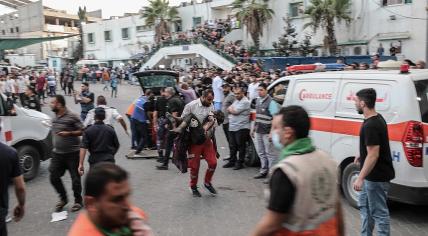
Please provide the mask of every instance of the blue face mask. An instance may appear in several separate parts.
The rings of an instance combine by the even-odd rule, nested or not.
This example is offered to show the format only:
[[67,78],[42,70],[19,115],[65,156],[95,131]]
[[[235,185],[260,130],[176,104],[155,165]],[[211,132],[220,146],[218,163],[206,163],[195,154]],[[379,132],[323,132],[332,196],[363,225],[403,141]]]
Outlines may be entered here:
[[272,142],[274,146],[277,150],[281,150],[285,147],[284,146],[280,141],[280,137],[278,133],[274,131],[272,133]]

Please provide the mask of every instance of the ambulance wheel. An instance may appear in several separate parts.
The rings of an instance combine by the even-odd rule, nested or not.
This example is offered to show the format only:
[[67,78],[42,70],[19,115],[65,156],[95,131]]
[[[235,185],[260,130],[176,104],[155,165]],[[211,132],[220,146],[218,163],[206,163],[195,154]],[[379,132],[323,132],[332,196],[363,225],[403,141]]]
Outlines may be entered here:
[[343,172],[342,177],[341,183],[343,192],[345,197],[350,205],[355,208],[359,207],[358,206],[358,192],[354,190],[353,185],[353,184],[356,180],[358,177],[360,171],[359,167],[355,164],[353,163],[349,163],[351,164],[347,165]]
[[24,178],[27,181],[32,179],[36,177],[39,169],[40,163],[40,155],[38,151],[35,147],[27,145],[22,145],[24,146],[19,146],[17,149],[19,159]]
[[245,165],[251,167],[255,167],[260,166],[260,161],[258,156],[257,153],[256,149],[253,142],[250,140],[247,145],[246,156]]

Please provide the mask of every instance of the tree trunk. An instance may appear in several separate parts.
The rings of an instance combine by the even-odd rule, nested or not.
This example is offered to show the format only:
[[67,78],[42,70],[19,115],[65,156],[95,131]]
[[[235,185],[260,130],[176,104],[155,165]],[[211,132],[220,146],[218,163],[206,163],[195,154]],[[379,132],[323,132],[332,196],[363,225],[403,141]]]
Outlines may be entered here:
[[260,46],[260,40],[259,33],[257,32],[253,32],[251,33],[250,34],[250,35],[254,43],[254,46],[257,54],[259,54]]
[[79,60],[84,58],[83,53],[84,55],[83,44],[83,30],[81,22],[79,24],[79,34],[80,32],[79,40],[79,44],[77,50],[77,54],[76,54],[78,58],[77,59]]
[[333,18],[332,20],[328,20],[326,28],[327,33],[327,37],[329,52],[331,56],[335,56],[337,53],[337,42],[335,34],[335,30],[334,27],[335,27]]

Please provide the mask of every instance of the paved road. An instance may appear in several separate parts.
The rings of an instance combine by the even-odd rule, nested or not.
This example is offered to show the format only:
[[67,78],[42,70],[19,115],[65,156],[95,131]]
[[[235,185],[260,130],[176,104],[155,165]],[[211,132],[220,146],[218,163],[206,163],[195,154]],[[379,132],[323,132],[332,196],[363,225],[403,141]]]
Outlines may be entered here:
[[[178,173],[174,166],[167,171],[158,171],[154,168],[157,163],[153,160],[129,160],[124,157],[130,145],[130,140],[119,126],[117,126],[121,147],[117,156],[117,163],[131,173],[131,181],[133,189],[133,202],[148,213],[150,224],[154,228],[156,235],[167,236],[239,236],[247,235],[258,221],[264,211],[265,202],[263,196],[264,183],[251,178],[258,172],[254,167],[236,171],[220,168],[224,161],[219,161],[219,167],[214,177],[214,183],[220,194],[216,197],[209,196],[206,191],[202,191],[203,197],[198,200],[192,197],[188,188],[188,175]],[[76,213],[69,213],[69,218],[65,221],[53,223],[49,223],[52,211],[57,199],[49,181],[47,168],[50,161],[42,162],[39,177],[27,183],[27,201],[26,216],[20,223],[8,223],[10,235],[15,236],[52,236],[65,235],[76,216]],[[419,207],[395,203],[391,205],[392,225],[392,235],[415,236],[428,235],[428,207]],[[122,85],[119,89],[119,99],[108,99],[109,105],[115,107],[123,114],[129,103],[139,95],[140,89],[134,86]],[[343,203],[344,207],[347,235],[358,235],[358,228],[360,223],[358,211]],[[221,156],[227,155],[224,134],[221,132],[217,132]],[[63,179],[71,197],[71,185],[69,175],[67,174]],[[103,94],[101,85],[90,86],[97,95]],[[69,96],[67,101],[71,109],[78,112],[80,108],[72,103]],[[206,164],[201,164],[201,178],[206,168]],[[11,193],[11,206],[16,202],[15,197]],[[44,111],[49,114],[53,115],[46,107]],[[105,91],[106,96],[110,95]]]

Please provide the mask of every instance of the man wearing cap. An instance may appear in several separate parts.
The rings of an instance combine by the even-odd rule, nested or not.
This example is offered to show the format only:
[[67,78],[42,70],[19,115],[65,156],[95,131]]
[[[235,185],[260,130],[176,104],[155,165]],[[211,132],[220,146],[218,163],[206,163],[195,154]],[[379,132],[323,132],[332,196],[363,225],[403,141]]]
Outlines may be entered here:
[[112,126],[104,124],[103,120],[105,119],[106,114],[105,109],[101,107],[97,107],[94,113],[95,121],[94,125],[89,126],[83,133],[82,144],[81,142],[79,165],[78,169],[81,176],[84,172],[84,162],[87,151],[89,151],[90,155],[88,161],[91,167],[97,163],[102,162],[115,162],[114,156],[118,150],[120,145],[116,134]]

